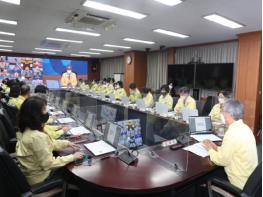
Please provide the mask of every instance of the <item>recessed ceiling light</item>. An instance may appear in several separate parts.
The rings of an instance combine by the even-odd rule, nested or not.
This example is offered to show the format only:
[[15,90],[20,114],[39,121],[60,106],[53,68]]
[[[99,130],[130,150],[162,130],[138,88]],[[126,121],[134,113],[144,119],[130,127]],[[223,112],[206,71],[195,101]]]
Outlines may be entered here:
[[0,31],[0,34],[3,35],[15,36],[15,33],[6,32]]
[[125,49],[129,49],[132,47],[126,46],[115,45],[109,44],[104,44],[105,47],[120,48]]
[[51,49],[45,48],[35,48],[35,50],[49,51],[56,52],[62,52],[62,50]]
[[83,42],[84,41],[70,40],[66,39],[54,38],[48,37],[45,39],[49,40],[62,42],[66,42],[75,43],[82,44]]
[[113,50],[109,50],[101,49],[90,48],[90,50],[94,51],[107,52],[111,52],[109,53],[115,52]]
[[63,32],[71,33],[84,35],[93,36],[97,37],[101,35],[102,34],[97,33],[82,31],[80,31],[68,29],[60,28],[56,28],[56,31]]
[[102,53],[92,52],[80,52],[78,53],[87,54],[100,55]]
[[164,4],[168,6],[174,6],[183,2],[180,0],[154,0],[160,3]]
[[125,41],[134,42],[148,44],[155,44],[155,42],[151,41],[140,40],[131,38],[124,38],[123,40]]
[[120,15],[125,16],[131,17],[137,19],[142,19],[146,17],[146,15],[136,12],[124,9],[109,5],[93,1],[88,0],[84,2],[83,6],[95,9],[112,13]]
[[12,4],[20,5],[20,0],[0,0],[0,1]]
[[17,21],[8,20],[4,19],[0,19],[0,23],[8,24],[13,25],[17,25]]
[[0,49],[0,51],[12,52],[14,50],[6,49]]
[[78,54],[70,54],[71,56],[82,57],[90,57],[90,55],[86,55]]
[[202,17],[208,20],[212,21],[227,27],[235,29],[236,28],[240,28],[244,26],[245,25],[242,25],[238,23],[224,17],[217,14],[213,14],[209,15]]
[[14,41],[8,40],[6,40],[0,39],[0,42],[10,43],[14,43]]
[[190,37],[188,35],[184,35],[179,33],[174,32],[162,29],[154,29],[156,30],[152,30],[155,32],[167,35],[176,37],[185,38]]
[[44,54],[55,55],[56,53],[55,52],[41,51],[32,51],[32,53]]
[[14,46],[4,45],[0,45],[0,47],[11,48]]

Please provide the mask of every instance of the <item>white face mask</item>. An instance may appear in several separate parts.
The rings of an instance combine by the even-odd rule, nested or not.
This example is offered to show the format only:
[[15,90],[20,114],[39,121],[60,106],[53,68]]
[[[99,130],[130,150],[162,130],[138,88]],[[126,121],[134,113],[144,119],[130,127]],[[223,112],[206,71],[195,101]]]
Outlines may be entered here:
[[179,97],[184,100],[186,99],[186,96],[184,95]]
[[223,114],[221,112],[220,117],[223,124],[226,124],[226,122]]
[[118,84],[117,86],[116,84],[115,89],[119,89],[120,88]]
[[171,85],[169,85],[169,89],[172,89],[174,87]]
[[224,98],[218,98],[219,103],[222,104],[226,101],[225,100]]
[[67,70],[67,73],[70,74],[73,72],[71,70]]

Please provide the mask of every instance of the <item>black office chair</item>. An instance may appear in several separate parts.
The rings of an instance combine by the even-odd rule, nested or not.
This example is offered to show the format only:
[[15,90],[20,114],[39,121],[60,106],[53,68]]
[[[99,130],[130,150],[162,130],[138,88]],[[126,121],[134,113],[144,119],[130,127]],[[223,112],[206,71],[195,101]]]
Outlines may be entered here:
[[9,116],[4,108],[1,108],[0,111],[0,119],[3,123],[5,127],[7,132],[8,132],[8,135],[9,139],[15,138],[16,136],[16,131],[15,127],[12,123]]
[[41,195],[42,196],[53,196],[55,195],[63,192],[62,185],[63,187],[63,181],[60,179],[56,179],[45,182],[32,187],[29,185],[25,177],[17,165],[14,161],[5,150],[0,147],[0,192],[1,196],[21,196],[25,197]]
[[12,124],[16,126],[17,124],[17,116],[19,109],[18,111],[17,107],[10,105],[6,102],[2,102],[3,107],[6,111],[9,116],[10,120],[11,120]]
[[216,179],[216,178],[209,181],[208,182],[208,189],[209,197],[213,197],[213,192],[214,192],[223,196],[227,196],[244,197],[260,197],[262,193],[262,163],[260,162],[259,164],[250,176],[247,181],[242,191],[241,189],[240,189],[234,186],[230,183],[224,180],[220,179]]
[[203,116],[208,116],[214,104],[213,99],[213,97],[212,96],[208,96],[206,101],[203,106],[201,114]]
[[204,106],[204,102],[202,101],[196,101],[196,107],[198,111],[198,114],[201,115],[202,115],[203,108]]

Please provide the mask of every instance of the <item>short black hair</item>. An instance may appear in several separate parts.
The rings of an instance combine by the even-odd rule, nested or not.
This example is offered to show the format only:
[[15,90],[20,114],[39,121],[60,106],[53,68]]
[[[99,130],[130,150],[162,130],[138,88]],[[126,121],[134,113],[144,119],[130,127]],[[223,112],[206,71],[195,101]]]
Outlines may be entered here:
[[16,98],[21,94],[21,90],[19,85],[15,85],[11,86],[9,94],[9,97]]
[[42,85],[37,85],[35,88],[34,93],[38,93],[47,94],[49,90],[48,89],[46,86]]
[[190,92],[190,88],[185,86],[183,88],[182,86],[179,90],[179,93],[185,93],[189,94]]
[[144,87],[143,89],[142,87],[141,93],[143,94],[147,94],[152,91],[150,90],[152,89],[145,87]]
[[231,92],[229,91],[223,90],[219,92],[218,95],[221,93],[221,95],[222,93],[224,97],[227,98],[231,98]]
[[18,126],[21,133],[22,131],[22,133],[28,128],[32,130],[44,131],[43,130],[43,124],[41,120],[41,116],[43,112],[42,112],[44,107],[47,105],[47,101],[41,97],[33,96],[31,97],[30,97],[24,101],[18,114]]
[[119,88],[123,88],[123,82],[122,81],[119,81],[115,83],[117,84],[121,87]]
[[129,86],[130,89],[135,90],[137,88],[135,83],[131,83]]
[[169,86],[167,85],[162,85],[160,89],[161,91],[164,90],[165,90],[167,94],[169,91]]
[[30,93],[30,86],[28,85],[22,85],[21,88],[21,95],[24,95],[22,96],[27,95]]

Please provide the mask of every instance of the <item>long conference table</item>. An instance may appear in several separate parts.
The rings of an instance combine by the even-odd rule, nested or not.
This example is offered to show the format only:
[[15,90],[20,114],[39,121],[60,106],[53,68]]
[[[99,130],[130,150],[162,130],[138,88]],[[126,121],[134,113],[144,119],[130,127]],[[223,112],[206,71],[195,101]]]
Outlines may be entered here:
[[[151,125],[158,125],[157,127],[162,129],[168,125],[171,125],[168,130],[171,135],[166,134],[164,138],[170,140],[178,135],[173,133],[187,133],[189,129],[186,123],[167,117],[163,117],[159,115],[139,110],[134,108],[112,103],[80,92],[65,90],[57,90],[52,93],[63,101],[70,99],[74,105],[78,105],[84,114],[86,109],[91,109],[99,111],[100,105],[109,105],[117,109],[117,113],[116,120],[139,118],[141,121],[143,140],[145,146],[138,150],[138,161],[131,165],[128,165],[121,161],[114,153],[96,157],[93,157],[91,166],[83,165],[69,164],[67,168],[70,176],[80,182],[83,187],[90,188],[94,188],[109,193],[133,196],[138,195],[152,196],[152,195],[164,192],[178,192],[191,185],[200,184],[211,174],[218,168],[209,160],[209,156],[204,158],[182,149],[172,150],[168,147],[162,147],[160,143],[147,138],[150,129],[155,127]],[[83,145],[90,142],[88,138],[80,143],[81,149],[85,154],[92,155]],[[68,154],[68,150],[60,152],[60,155]],[[194,143],[193,140],[185,145]],[[149,124],[148,120],[151,120]]]

